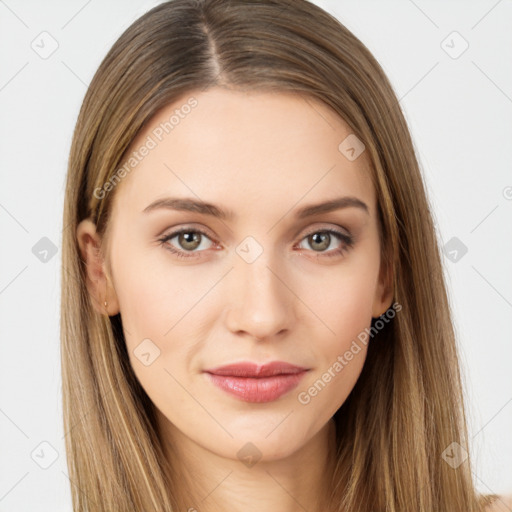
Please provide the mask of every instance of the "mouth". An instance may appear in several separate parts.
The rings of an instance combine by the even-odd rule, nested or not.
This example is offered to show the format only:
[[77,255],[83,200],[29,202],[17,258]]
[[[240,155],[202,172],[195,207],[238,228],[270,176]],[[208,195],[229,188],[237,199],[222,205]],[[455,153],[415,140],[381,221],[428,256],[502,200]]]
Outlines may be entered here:
[[294,389],[309,369],[283,362],[278,361],[263,365],[248,362],[232,364],[210,369],[204,371],[211,383],[227,393],[245,402],[262,403],[274,401]]

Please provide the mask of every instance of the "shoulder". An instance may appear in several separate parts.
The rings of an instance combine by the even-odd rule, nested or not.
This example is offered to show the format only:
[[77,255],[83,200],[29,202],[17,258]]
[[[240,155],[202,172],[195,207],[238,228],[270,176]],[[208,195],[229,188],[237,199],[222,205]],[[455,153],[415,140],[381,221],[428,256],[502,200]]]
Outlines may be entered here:
[[485,512],[508,512],[512,511],[512,492],[511,494],[499,495],[497,499],[494,500],[491,504],[486,507]]

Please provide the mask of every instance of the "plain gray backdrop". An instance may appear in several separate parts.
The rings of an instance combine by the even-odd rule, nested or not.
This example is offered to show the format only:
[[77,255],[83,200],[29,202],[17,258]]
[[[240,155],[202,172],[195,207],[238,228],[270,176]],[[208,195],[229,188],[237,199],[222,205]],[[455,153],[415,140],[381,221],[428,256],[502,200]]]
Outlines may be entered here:
[[[512,489],[512,175],[512,2],[508,0],[452,1],[403,0],[387,1],[326,0],[314,2],[335,15],[368,46],[389,76],[408,121],[427,186],[444,255],[447,280],[463,364],[470,420],[470,452],[475,462],[475,480],[481,492],[511,493]],[[138,17],[159,2],[115,0],[34,1],[0,0],[0,223],[3,237],[0,255],[0,326],[1,330],[0,387],[0,511],[71,511],[70,486],[65,458],[62,419],[59,335],[61,223],[64,183],[71,138],[79,108],[91,78],[114,41]]]

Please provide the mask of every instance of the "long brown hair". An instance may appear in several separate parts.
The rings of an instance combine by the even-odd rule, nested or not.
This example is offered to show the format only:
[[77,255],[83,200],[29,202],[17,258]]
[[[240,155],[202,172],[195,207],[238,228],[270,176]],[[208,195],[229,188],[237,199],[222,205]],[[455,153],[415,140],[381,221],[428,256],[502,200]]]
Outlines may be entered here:
[[136,135],[158,110],[186,94],[216,86],[242,90],[293,92],[322,101],[342,117],[364,144],[372,164],[372,179],[377,192],[382,261],[393,277],[394,299],[403,309],[370,341],[365,366],[351,394],[335,415],[338,442],[336,471],[332,475],[331,510],[358,511],[479,512],[485,499],[477,495],[471,475],[470,458],[454,469],[442,456],[453,441],[468,449],[466,422],[457,350],[434,224],[411,138],[397,99],[386,76],[367,48],[333,16],[305,0],[172,0],[155,7],[132,24],[113,45],[92,80],[80,110],[70,152],[63,220],[61,337],[64,425],[74,511],[177,511],[179,479],[165,459],[151,401],[134,376],[126,351],[120,315],[109,318],[96,312],[86,286],[86,271],[75,233],[79,222],[89,217],[105,239],[115,188],[106,193],[102,186],[112,180]]

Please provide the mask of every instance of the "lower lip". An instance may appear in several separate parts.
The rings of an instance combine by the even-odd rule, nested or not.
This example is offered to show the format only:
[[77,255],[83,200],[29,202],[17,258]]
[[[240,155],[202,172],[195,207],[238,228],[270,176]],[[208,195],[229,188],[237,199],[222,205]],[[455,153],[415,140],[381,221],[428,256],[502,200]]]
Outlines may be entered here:
[[285,374],[262,378],[249,378],[230,376],[223,376],[207,373],[211,381],[217,386],[226,392],[246,402],[261,403],[274,401],[296,387],[307,371],[307,370],[294,374]]

